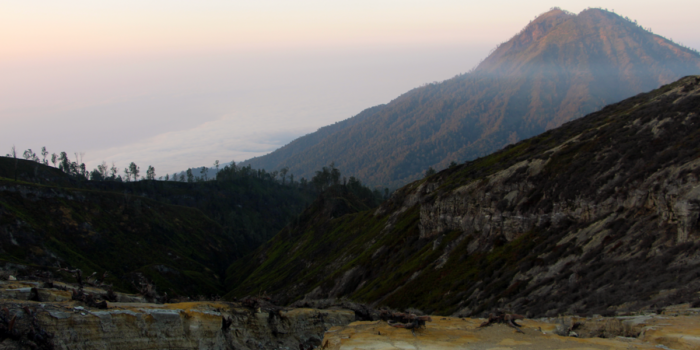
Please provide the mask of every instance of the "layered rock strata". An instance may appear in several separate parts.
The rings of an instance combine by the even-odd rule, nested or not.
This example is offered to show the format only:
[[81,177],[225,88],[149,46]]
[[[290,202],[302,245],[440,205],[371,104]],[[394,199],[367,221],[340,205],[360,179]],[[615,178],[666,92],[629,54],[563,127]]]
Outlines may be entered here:
[[[50,343],[57,349],[222,349],[308,349],[320,345],[324,332],[331,327],[346,325],[355,320],[355,313],[347,310],[287,309],[266,310],[244,307],[239,303],[217,302],[190,302],[171,304],[152,304],[140,302],[124,302],[108,303],[108,309],[102,310],[87,307],[81,303],[70,300],[70,292],[49,288],[38,288],[30,282],[6,283],[0,292],[2,311],[0,328],[7,329],[11,321],[14,334],[1,332],[0,349],[20,349],[32,347],[49,349],[48,343],[41,343],[38,334],[50,334]],[[120,300],[138,300],[139,296],[119,295]],[[25,300],[32,297],[32,290],[37,291],[40,301]]]

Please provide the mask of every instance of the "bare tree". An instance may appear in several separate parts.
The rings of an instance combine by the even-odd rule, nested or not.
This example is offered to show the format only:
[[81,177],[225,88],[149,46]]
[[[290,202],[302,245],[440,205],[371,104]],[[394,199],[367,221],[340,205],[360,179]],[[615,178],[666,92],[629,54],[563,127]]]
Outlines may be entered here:
[[28,149],[24,151],[23,156],[25,159],[30,160],[35,160],[35,158],[38,159],[36,156],[36,154],[30,149]]
[[131,162],[130,166],[129,164],[129,171],[135,181],[137,181],[140,170],[140,169],[134,162]]
[[87,178],[88,176],[88,172],[87,172],[85,164],[84,165],[83,160],[85,153],[86,152],[74,152],[74,154],[76,158],[75,167],[76,173],[83,176]]
[[97,167],[98,171],[103,178],[107,178],[108,176],[108,167],[107,163],[103,161],[102,164],[98,165]]
[[41,150],[41,154],[43,158],[43,164],[48,165],[47,157],[49,153],[44,145]]
[[69,174],[71,173],[70,169],[71,169],[70,163],[67,156],[66,152],[60,152],[60,154],[57,159],[58,163],[58,168],[64,172],[65,173]]
[[74,152],[74,154],[76,158],[76,164],[81,164],[83,163],[83,159],[85,152]]
[[147,174],[146,178],[149,180],[155,180],[155,169],[150,164],[147,169]]
[[112,165],[110,169],[112,179],[116,179],[117,173],[118,173],[118,169],[115,164],[116,163],[112,162]]
[[14,159],[14,180],[17,181],[17,168],[18,164],[16,148],[14,144],[11,149],[11,155]]

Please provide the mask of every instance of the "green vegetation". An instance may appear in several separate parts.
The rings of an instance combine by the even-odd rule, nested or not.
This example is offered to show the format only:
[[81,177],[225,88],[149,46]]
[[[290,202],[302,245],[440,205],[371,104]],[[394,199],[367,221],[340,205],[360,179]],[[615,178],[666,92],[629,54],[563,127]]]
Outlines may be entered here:
[[[119,290],[132,291],[137,272],[154,282],[159,291],[175,295],[221,295],[225,293],[223,277],[229,265],[273,236],[310,203],[314,196],[312,189],[301,187],[299,183],[274,181],[266,172],[246,168],[233,170],[229,165],[220,171],[218,179],[188,183],[148,180],[123,182],[107,175],[106,181],[88,181],[86,177],[44,164],[36,159],[0,158],[0,261],[25,264],[40,269],[50,269],[56,276],[58,266],[80,268],[86,273],[110,271],[110,282]],[[138,167],[134,163],[129,171],[132,180],[138,176]],[[154,170],[149,166],[147,177],[154,177]],[[12,180],[16,174],[19,180]]]
[[[225,235],[223,229],[196,209],[162,204],[142,197],[125,196],[121,194],[91,190],[68,189],[16,182],[5,178],[0,178],[0,185],[3,189],[0,198],[0,225],[3,251],[0,255],[1,261],[40,266],[53,271],[59,266],[80,268],[85,274],[109,272],[111,276],[108,280],[119,290],[133,291],[130,275],[138,271],[156,282],[161,291],[167,291],[172,295],[214,295],[223,293],[223,285],[218,278],[233,259],[228,253],[235,250],[234,241]],[[189,275],[183,271],[193,271]]]
[[[313,189],[298,182],[288,182],[282,183],[263,170],[255,170],[248,167],[237,168],[233,165],[224,167],[218,174],[217,178],[210,181],[199,180],[187,183],[172,181],[139,180],[120,181],[121,177],[110,175],[104,177],[105,181],[89,181],[84,177],[62,171],[35,161],[0,157],[0,176],[13,178],[16,162],[18,178],[35,183],[70,188],[77,188],[116,193],[126,197],[145,197],[163,203],[196,208],[223,227],[225,233],[234,240],[237,248],[230,253],[235,258],[241,257],[272,237],[309,204],[314,197]],[[130,174],[138,174],[138,166],[132,163]]]
[[[375,222],[367,210],[375,207],[385,198],[377,191],[372,191],[361,184],[359,180],[352,177],[347,181],[340,183],[340,173],[332,165],[317,172],[311,182],[317,185],[322,191],[312,205],[308,208],[272,239],[250,255],[233,264],[227,271],[226,284],[228,288],[234,290],[227,297],[250,295],[263,291],[273,292],[283,288],[296,279],[320,280],[323,276],[321,266],[334,264],[334,259],[328,259],[313,268],[306,267],[304,257],[315,256],[320,257],[329,254],[359,254],[358,241],[369,239],[382,226],[382,222]],[[266,260],[261,264],[256,263],[262,251]],[[364,212],[364,215],[357,216],[352,213]],[[332,227],[332,232],[325,229]]]

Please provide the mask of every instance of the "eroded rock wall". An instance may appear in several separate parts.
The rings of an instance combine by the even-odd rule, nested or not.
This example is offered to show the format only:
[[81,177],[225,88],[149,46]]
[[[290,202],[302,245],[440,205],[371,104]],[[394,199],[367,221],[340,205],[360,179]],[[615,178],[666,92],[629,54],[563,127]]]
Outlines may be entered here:
[[[340,310],[291,309],[274,312],[251,310],[232,303],[198,302],[160,305],[139,303],[110,303],[110,308],[106,310],[89,309],[74,302],[46,303],[5,299],[0,301],[8,309],[10,317],[16,317],[16,329],[24,335],[29,330],[33,316],[42,330],[53,335],[52,342],[56,349],[280,349],[292,349],[307,348],[320,345],[323,334],[329,327],[345,325],[353,321],[355,317],[352,311]],[[18,340],[6,339],[0,345],[0,349],[15,349],[26,348],[31,339],[26,336]]]
[[[387,224],[378,237],[365,246],[375,252],[371,259],[427,255],[423,247],[428,246],[435,252],[395,288],[375,302],[397,307],[412,300],[421,303],[428,293],[442,293],[459,306],[451,312],[461,315],[470,315],[497,307],[550,316],[558,313],[605,312],[662,306],[674,302],[700,302],[693,291],[700,287],[700,159],[697,152],[700,133],[700,78],[688,77],[655,93],[636,97],[533,139],[521,142],[493,155],[438,174],[424,181],[399,190],[392,200],[374,213],[377,218],[388,214]],[[405,244],[403,249],[369,248],[384,235],[403,241],[410,239],[397,230],[408,211],[417,208],[419,217],[416,226],[419,235],[412,248]],[[355,265],[338,278],[330,292],[346,289],[347,281],[369,284],[377,276]],[[437,304],[445,307],[450,302],[434,299],[429,310]],[[364,281],[355,271],[363,271]],[[423,288],[428,283],[434,290]]]

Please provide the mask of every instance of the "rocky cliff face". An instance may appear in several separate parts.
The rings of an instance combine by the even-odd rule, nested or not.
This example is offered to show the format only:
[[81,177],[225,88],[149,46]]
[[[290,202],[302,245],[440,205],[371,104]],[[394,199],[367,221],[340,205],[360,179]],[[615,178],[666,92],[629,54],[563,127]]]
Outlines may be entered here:
[[[94,309],[70,300],[70,293],[54,289],[40,288],[31,282],[4,283],[0,291],[0,303],[4,308],[0,317],[0,349],[48,348],[63,349],[281,349],[305,349],[320,345],[323,334],[329,327],[346,325],[355,319],[354,312],[347,310],[286,309],[274,310],[245,307],[238,303],[214,302],[195,302],[171,304],[151,304],[140,302],[109,303],[109,308],[105,310]],[[39,301],[28,300],[32,288],[39,291]],[[124,299],[131,298],[138,301],[138,296],[119,295]]]
[[[700,186],[700,77],[687,77],[675,83],[619,103],[531,139],[507,147],[491,155],[449,169],[398,190],[389,201],[376,210],[311,224],[270,243],[257,253],[262,264],[248,278],[248,282],[275,275],[276,268],[265,260],[275,259],[275,266],[295,266],[315,271],[315,275],[299,271],[264,285],[282,300],[344,296],[397,308],[414,307],[442,314],[475,315],[499,307],[533,315],[555,315],[561,313],[609,313],[656,307],[682,302],[700,302],[695,292],[700,286]],[[245,281],[236,291],[246,292]]]
[[[450,185],[461,171],[447,172],[418,186],[404,203],[404,208],[420,201],[420,237],[441,239],[448,232],[460,232],[459,236],[445,248],[435,268],[440,269],[452,257],[493,251],[501,246],[512,244],[519,239],[550,241],[533,245],[535,254],[518,262],[518,271],[510,277],[509,288],[524,290],[494,304],[522,308],[534,299],[542,302],[573,294],[581,298],[567,302],[568,312],[583,310],[592,305],[591,294],[606,299],[601,306],[629,303],[653,305],[648,299],[673,280],[684,280],[674,287],[689,287],[698,283],[695,268],[700,261],[697,251],[700,190],[698,183],[700,160],[697,155],[700,117],[700,78],[691,77],[651,95],[640,96],[591,115],[582,123],[575,123],[503,150],[500,155],[523,152],[519,157],[504,157],[491,173],[471,181]],[[462,311],[469,314],[480,305],[476,300],[495,297],[484,293],[486,288],[472,288],[471,301],[463,300],[469,306]]]

